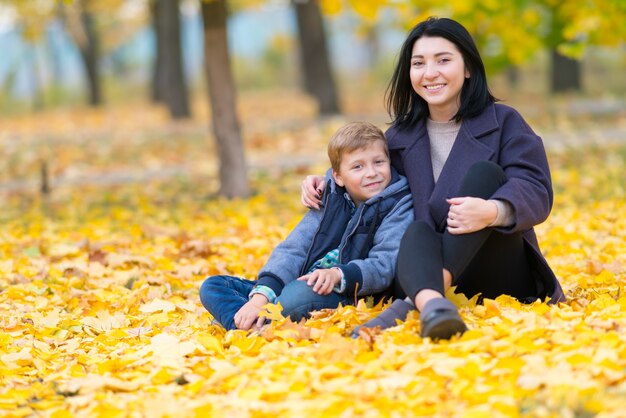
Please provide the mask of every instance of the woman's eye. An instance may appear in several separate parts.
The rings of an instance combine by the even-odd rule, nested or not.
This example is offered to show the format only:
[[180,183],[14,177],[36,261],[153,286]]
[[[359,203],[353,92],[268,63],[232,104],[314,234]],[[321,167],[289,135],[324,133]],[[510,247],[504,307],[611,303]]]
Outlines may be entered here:
[[412,66],[417,67],[419,67],[423,65],[423,62],[419,61],[416,61],[412,63]]

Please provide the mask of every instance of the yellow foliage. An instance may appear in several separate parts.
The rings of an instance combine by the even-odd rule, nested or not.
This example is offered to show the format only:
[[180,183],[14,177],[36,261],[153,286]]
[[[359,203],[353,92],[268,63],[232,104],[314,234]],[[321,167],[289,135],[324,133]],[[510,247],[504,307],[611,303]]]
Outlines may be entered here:
[[[259,195],[244,201],[199,198],[196,185],[206,183],[206,174],[194,179],[193,191],[176,180],[115,187],[88,187],[54,191],[48,202],[7,193],[3,200],[0,265],[0,416],[75,416],[462,416],[620,416],[626,408],[626,217],[626,196],[623,184],[626,154],[623,146],[579,153],[550,153],[556,196],[553,215],[537,229],[543,252],[561,280],[568,301],[553,307],[541,301],[526,305],[506,296],[482,301],[448,292],[471,330],[458,339],[437,343],[419,338],[419,316],[416,312],[392,329],[353,340],[349,336],[353,328],[379,313],[386,305],[358,300],[356,305],[315,312],[307,322],[295,323],[281,316],[280,305],[266,305],[264,315],[272,322],[256,332],[224,331],[199,304],[198,289],[206,275],[231,274],[254,278],[270,253],[304,213],[297,199],[302,172],[283,172],[275,178],[258,180]],[[3,120],[3,125],[27,137],[39,128],[70,136],[73,129],[54,117],[41,121],[39,116],[29,124]],[[130,120],[119,114],[120,142],[128,145],[136,134]],[[99,127],[112,122],[105,117],[87,112],[79,115]],[[77,148],[61,156],[71,161],[80,154]],[[89,157],[109,169],[116,163]],[[311,134],[302,134],[307,143]]]
[[335,15],[342,11],[342,1],[340,0],[319,0],[321,9],[324,14],[329,15]]
[[347,0],[353,10],[365,20],[371,22],[375,22],[377,18],[382,1],[378,0]]

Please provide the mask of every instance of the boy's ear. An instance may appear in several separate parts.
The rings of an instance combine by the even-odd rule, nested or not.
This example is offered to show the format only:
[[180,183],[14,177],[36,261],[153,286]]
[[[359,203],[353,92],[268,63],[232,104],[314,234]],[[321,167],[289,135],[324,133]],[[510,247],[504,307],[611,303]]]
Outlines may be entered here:
[[345,186],[341,176],[338,172],[333,169],[332,171],[332,175],[334,179],[336,184],[341,187]]

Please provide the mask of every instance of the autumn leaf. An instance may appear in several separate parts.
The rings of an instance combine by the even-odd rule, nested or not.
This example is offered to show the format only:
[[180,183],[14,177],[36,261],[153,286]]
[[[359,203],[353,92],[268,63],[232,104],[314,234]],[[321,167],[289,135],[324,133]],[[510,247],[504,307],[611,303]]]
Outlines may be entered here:
[[145,313],[154,313],[160,311],[166,313],[176,310],[176,306],[175,304],[166,300],[158,299],[158,298],[140,306],[139,311]]
[[271,321],[279,321],[284,319],[282,312],[282,307],[280,303],[276,304],[267,304],[263,306],[263,310],[260,312],[259,316],[264,317]]

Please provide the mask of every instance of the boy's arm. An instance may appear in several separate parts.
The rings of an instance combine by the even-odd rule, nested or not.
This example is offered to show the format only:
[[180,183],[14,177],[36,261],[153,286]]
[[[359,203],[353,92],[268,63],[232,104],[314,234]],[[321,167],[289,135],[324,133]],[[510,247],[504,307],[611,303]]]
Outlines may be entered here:
[[295,279],[300,276],[300,271],[306,259],[307,253],[322,219],[323,214],[323,210],[317,210],[311,209],[307,213],[294,229],[288,235],[272,252],[269,259],[258,274],[257,286],[264,286],[270,289],[274,292],[275,296],[279,296],[284,286]]
[[344,275],[346,286],[342,294],[353,294],[358,289],[358,295],[363,296],[383,291],[391,285],[396,272],[396,262],[401,238],[408,226],[414,219],[412,197],[408,194],[399,201],[392,210],[383,220],[376,232],[374,237],[373,246],[365,259],[355,260],[336,266],[341,269]]

